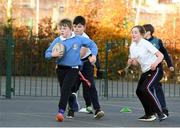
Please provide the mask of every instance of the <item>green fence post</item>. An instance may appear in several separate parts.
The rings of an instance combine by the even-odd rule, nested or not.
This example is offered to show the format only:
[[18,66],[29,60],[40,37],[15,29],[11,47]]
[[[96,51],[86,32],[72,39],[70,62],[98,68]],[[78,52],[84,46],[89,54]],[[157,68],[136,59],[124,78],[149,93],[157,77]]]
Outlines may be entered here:
[[11,47],[12,43],[12,37],[11,32],[12,34],[12,29],[10,28],[6,28],[8,29],[7,38],[7,60],[6,75],[6,98],[10,99],[11,97],[11,74],[12,76],[11,72],[11,68],[12,56],[12,45]]
[[12,0],[8,0],[7,16],[8,20],[7,18],[7,34],[6,39],[7,45],[6,43],[7,51],[7,58],[6,73],[6,98],[9,99],[11,98],[11,72],[12,74],[11,69],[12,63],[11,65],[12,59],[12,43],[13,39],[12,30]]
[[[0,64],[0,95],[1,97],[1,93],[2,83],[2,68],[1,64],[2,65],[1,61],[2,63],[1,55],[0,55],[0,62],[1,60]],[[0,50],[0,54],[3,54],[2,53]]]
[[104,77],[105,79],[104,83],[105,81],[104,92],[104,98],[105,96],[108,100],[108,53],[109,47],[108,42],[106,42],[105,47],[105,72]]

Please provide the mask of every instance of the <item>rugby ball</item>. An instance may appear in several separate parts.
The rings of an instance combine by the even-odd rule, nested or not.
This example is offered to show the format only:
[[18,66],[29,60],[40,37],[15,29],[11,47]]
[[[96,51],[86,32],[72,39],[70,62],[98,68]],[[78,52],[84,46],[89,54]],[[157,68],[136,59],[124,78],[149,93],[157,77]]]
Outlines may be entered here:
[[59,57],[60,58],[62,58],[65,52],[65,46],[61,43],[56,43],[53,48],[52,51],[52,52],[56,52],[54,51],[61,53]]

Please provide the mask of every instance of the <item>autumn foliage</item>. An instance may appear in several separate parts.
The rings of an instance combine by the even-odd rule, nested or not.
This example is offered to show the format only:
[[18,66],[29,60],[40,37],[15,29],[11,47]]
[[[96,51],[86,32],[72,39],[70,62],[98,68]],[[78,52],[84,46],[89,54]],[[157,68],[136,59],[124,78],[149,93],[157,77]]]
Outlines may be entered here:
[[[134,24],[135,12],[132,8],[131,2],[125,4],[125,1],[121,1],[117,0],[113,2],[109,0],[100,1],[94,0],[84,0],[84,2],[79,3],[72,0],[72,2],[69,6],[70,10],[65,10],[64,15],[67,15],[67,17],[74,17],[78,15],[81,15],[85,17],[87,21],[86,33],[97,43],[99,51],[99,55],[101,64],[101,68],[104,69],[106,64],[108,64],[108,74],[110,78],[118,78],[117,70],[125,67],[128,56],[128,50],[130,43],[130,30]],[[45,17],[40,21],[39,26],[39,32],[37,36],[27,25],[17,26],[13,26],[13,34],[15,47],[13,52],[14,58],[14,74],[19,75],[49,75],[48,72],[54,73],[54,61],[48,62],[44,59],[44,52],[54,38],[58,36],[58,32],[57,28],[52,25],[53,23],[51,18]],[[178,15],[170,15],[163,27],[156,27],[156,31],[155,34],[163,40],[165,45],[168,49],[173,57],[177,72],[179,72],[178,66],[179,56],[180,43],[179,39],[180,31],[178,28],[180,27],[179,19]],[[176,17],[176,23],[174,28],[173,24],[173,18]],[[5,36],[5,33],[1,32],[1,36]],[[22,68],[22,64],[25,66]]]

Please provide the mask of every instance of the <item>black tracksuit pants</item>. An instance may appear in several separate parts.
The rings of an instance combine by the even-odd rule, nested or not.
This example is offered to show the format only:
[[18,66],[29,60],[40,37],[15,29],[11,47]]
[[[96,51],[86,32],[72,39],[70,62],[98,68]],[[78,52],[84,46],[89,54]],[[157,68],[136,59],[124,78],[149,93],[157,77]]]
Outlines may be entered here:
[[137,88],[136,93],[142,104],[146,115],[149,116],[153,114],[151,113],[157,113],[157,114],[162,112],[161,106],[157,97],[156,98],[156,94],[152,92],[156,92],[155,91],[151,91],[155,89],[155,86],[157,86],[159,81],[160,81],[163,76],[163,71],[161,67],[162,66],[158,66],[156,70],[154,71],[152,71],[150,70],[142,74],[138,83],[138,84]]
[[83,84],[82,88],[83,86],[83,97],[85,101],[86,106],[90,106],[92,102],[93,107],[95,110],[100,109],[100,106],[98,98],[97,91],[95,86],[94,75],[94,66],[89,62],[88,58],[85,60],[83,60],[83,65],[81,71],[81,72],[86,79],[89,80],[90,84],[91,82],[91,86],[90,88],[86,85],[87,83],[83,81],[81,81],[78,77],[76,84],[77,85],[73,87],[77,87],[74,90],[74,92],[77,92],[79,89],[80,84],[82,83]]
[[78,77],[78,75],[79,69],[68,67],[70,66],[62,66],[58,65],[58,68],[56,70],[59,83],[60,87],[61,97],[60,95],[59,106],[58,104],[59,108],[60,109],[61,109],[65,111],[66,109],[67,104],[70,96],[72,92],[71,93],[72,87],[73,89],[75,85],[76,87],[75,83]]

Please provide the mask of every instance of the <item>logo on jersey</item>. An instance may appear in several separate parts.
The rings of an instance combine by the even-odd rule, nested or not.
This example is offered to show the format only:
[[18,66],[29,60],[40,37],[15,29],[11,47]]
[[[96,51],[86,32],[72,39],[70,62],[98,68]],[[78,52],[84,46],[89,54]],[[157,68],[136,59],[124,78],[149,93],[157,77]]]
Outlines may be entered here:
[[73,45],[73,49],[76,50],[78,49],[78,44],[74,43]]

